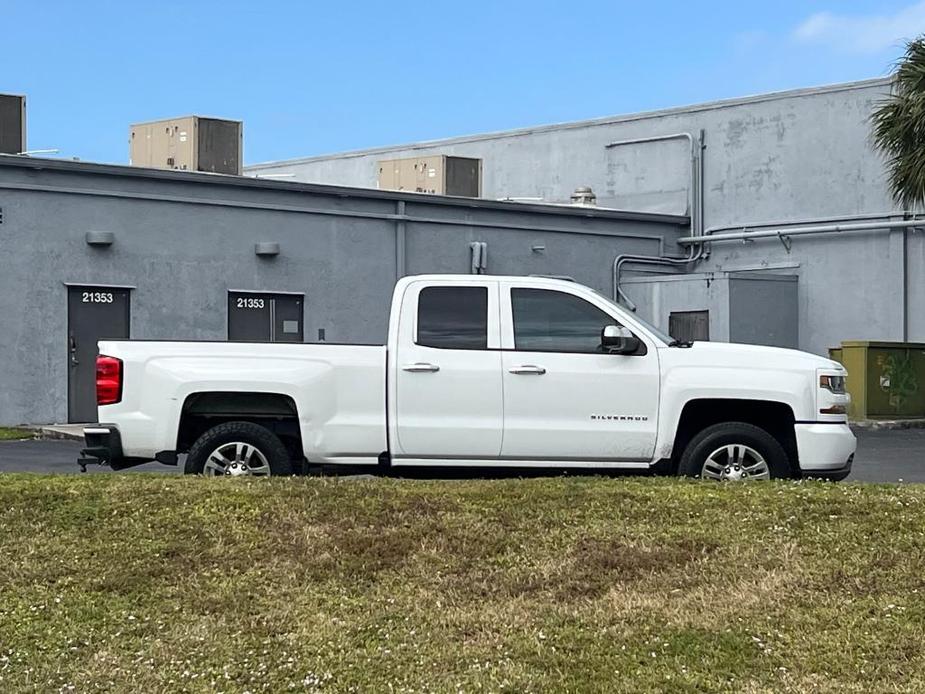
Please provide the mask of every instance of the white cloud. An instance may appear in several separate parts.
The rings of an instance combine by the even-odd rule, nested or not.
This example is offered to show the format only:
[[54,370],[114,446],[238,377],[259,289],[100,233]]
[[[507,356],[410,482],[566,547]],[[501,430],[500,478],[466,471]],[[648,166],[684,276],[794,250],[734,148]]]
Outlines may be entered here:
[[853,15],[822,12],[811,15],[794,29],[793,38],[805,43],[826,44],[848,52],[863,53],[875,53],[897,47],[906,39],[910,39],[925,32],[925,0],[922,0],[890,14],[870,15]]

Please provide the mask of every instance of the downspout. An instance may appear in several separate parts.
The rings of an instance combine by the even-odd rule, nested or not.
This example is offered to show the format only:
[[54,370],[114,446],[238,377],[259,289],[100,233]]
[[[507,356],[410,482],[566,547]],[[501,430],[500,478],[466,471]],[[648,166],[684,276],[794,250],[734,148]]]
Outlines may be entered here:
[[909,322],[908,318],[909,300],[909,281],[908,272],[909,268],[908,261],[908,228],[903,228],[902,231],[902,342],[908,342],[909,338]]

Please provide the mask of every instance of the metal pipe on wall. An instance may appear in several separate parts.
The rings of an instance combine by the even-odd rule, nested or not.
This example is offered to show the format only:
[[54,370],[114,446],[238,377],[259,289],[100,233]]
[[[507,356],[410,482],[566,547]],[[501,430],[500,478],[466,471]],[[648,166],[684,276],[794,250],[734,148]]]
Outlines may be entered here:
[[[620,145],[683,138],[689,140],[691,156],[691,172],[689,192],[689,210],[691,222],[691,236],[695,237],[703,234],[704,180],[704,168],[703,155],[705,132],[702,128],[696,140],[690,133],[683,133],[632,140],[623,140],[606,146],[610,147]],[[631,310],[636,312],[636,306],[623,290],[620,284],[621,268],[628,263],[646,265],[679,266],[698,261],[703,255],[704,249],[702,245],[695,250],[691,247],[687,258],[677,258],[665,256],[651,256],[631,254],[622,254],[615,257],[612,267],[613,300],[622,302]]]
[[[711,234],[709,229],[702,235],[694,235],[678,239],[678,243],[682,245],[701,245],[733,241],[744,241],[762,238],[780,238],[805,235],[814,235],[860,231],[869,231],[925,227],[925,219],[907,219],[905,220],[805,226],[793,228],[784,226],[756,231],[742,231],[734,233]],[[739,228],[746,229],[749,227],[745,226]]]
[[[701,223],[697,218],[701,216],[701,211],[698,204],[698,199],[694,191],[695,183],[698,173],[698,154],[694,136],[688,132],[675,133],[615,141],[605,145],[605,150],[623,146],[681,139],[687,140],[689,145],[690,171],[690,183],[688,195],[688,213],[691,219],[692,231],[698,228],[702,228]],[[702,150],[702,130],[701,132],[700,150]]]
[[656,265],[686,265],[699,259],[702,249],[698,249],[698,254],[683,258],[678,258],[624,254],[617,256],[614,260],[612,268],[613,294],[614,301],[621,301],[626,307],[635,312],[637,307],[623,290],[620,284],[620,275],[622,267],[625,263]]
[[902,237],[902,342],[908,342],[909,338],[909,318],[908,314],[909,298],[909,277],[908,272],[909,268],[908,257],[908,228],[902,228]]
[[755,222],[744,224],[719,225],[711,227],[702,232],[702,235],[711,235],[721,231],[745,231],[749,229],[760,229],[774,227],[788,227],[868,220],[888,220],[892,218],[906,217],[902,212],[889,212],[887,213],[868,213],[807,218],[792,220],[782,220]]
[[[902,215],[902,213],[871,213],[751,223],[744,225],[732,225],[716,226],[703,230],[704,195],[702,151],[704,147],[704,130],[700,131],[701,154],[696,193],[698,200],[696,212],[691,214],[691,236],[677,240],[680,244],[690,246],[689,260],[668,257],[638,256],[621,255],[615,258],[613,270],[613,300],[621,300],[633,311],[636,307],[620,286],[620,270],[625,263],[656,265],[677,265],[700,260],[708,255],[707,243],[735,240],[800,235],[795,232],[826,233],[837,231],[872,230],[883,228],[893,228],[890,221],[872,223],[859,226],[853,225],[833,224],[837,222],[852,222],[860,220],[885,220]],[[904,219],[898,228],[912,228],[925,225],[925,221],[920,224],[906,224]],[[769,233],[756,232],[748,229],[768,230]],[[917,214],[912,220],[920,219],[925,215]],[[717,236],[717,232],[735,232]]]
[[[806,225],[806,221],[797,221],[771,228],[764,228],[771,225],[752,225],[759,230],[747,231],[748,226],[739,227],[742,231],[731,233],[714,234],[715,231],[724,231],[729,228],[716,227],[706,230],[703,235],[695,235],[677,240],[679,244],[688,245],[693,252],[695,244],[702,256],[707,244],[738,241],[743,243],[757,239],[779,238],[789,252],[791,236],[836,234],[865,231],[891,231],[899,229],[903,231],[901,257],[902,305],[901,334],[903,342],[908,340],[908,229],[925,228],[925,218],[921,215],[906,215],[906,219],[890,221],[869,221],[853,223],[841,223]],[[896,214],[845,216],[843,219],[888,219]]]

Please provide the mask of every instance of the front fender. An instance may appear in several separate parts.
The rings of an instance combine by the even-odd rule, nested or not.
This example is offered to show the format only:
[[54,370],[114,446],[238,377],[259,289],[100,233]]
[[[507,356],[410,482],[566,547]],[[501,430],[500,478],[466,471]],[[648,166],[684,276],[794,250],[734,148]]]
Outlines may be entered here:
[[672,455],[675,438],[684,408],[689,402],[706,399],[736,400],[781,403],[789,407],[797,421],[813,418],[814,392],[804,370],[789,370],[712,366],[689,366],[678,366],[667,370],[663,376],[662,405],[662,415],[659,423],[658,450],[660,458],[668,458]]

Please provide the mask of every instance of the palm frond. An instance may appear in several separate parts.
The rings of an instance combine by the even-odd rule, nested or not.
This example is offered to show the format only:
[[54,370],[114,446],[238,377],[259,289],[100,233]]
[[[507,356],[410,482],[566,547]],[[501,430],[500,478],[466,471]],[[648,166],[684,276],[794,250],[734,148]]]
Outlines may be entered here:
[[890,96],[878,105],[871,117],[873,140],[886,157],[891,191],[894,199],[906,209],[925,204],[925,35],[908,43],[903,57],[897,62],[893,75],[893,83]]

